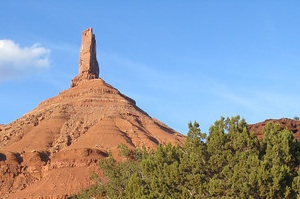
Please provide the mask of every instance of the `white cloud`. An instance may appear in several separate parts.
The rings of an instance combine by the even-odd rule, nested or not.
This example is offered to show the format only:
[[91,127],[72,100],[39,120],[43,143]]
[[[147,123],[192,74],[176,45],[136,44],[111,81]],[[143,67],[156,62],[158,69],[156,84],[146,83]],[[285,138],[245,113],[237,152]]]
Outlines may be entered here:
[[7,79],[23,74],[27,72],[32,72],[32,71],[48,67],[50,63],[49,58],[50,50],[41,46],[40,44],[36,43],[29,47],[20,47],[20,45],[11,40],[0,40],[0,80]]

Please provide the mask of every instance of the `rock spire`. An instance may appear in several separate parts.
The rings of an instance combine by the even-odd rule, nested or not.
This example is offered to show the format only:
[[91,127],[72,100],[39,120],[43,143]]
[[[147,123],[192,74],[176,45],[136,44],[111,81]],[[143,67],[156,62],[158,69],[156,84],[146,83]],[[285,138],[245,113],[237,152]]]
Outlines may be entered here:
[[82,32],[82,44],[80,52],[79,73],[72,81],[72,88],[62,91],[58,95],[41,102],[38,107],[25,114],[20,118],[7,125],[0,125],[0,198],[6,199],[11,198],[28,198],[35,199],[39,198],[56,199],[66,199],[83,189],[90,187],[94,183],[90,178],[91,173],[99,170],[98,161],[105,158],[110,154],[117,158],[119,153],[118,144],[124,144],[131,149],[143,147],[150,150],[154,149],[159,145],[164,145],[168,143],[175,145],[184,143],[186,138],[180,134],[156,119],[151,117],[136,105],[135,101],[123,94],[99,77],[99,69],[96,57],[96,44],[91,28]]
[[95,36],[93,33],[92,28],[88,28],[82,32],[82,42],[80,50],[79,67],[79,73],[76,77],[72,79],[71,87],[75,87],[76,86],[81,82],[86,80],[99,78],[99,67],[98,62],[96,56],[96,43]]

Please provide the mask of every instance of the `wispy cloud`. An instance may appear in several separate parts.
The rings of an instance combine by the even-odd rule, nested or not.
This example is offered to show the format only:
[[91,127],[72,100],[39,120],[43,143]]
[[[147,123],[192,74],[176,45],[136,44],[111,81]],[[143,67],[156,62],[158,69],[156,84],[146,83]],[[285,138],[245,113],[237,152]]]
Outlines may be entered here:
[[295,93],[286,92],[286,91],[278,89],[266,88],[257,88],[247,87],[245,91],[241,91],[240,89],[236,88],[229,87],[223,86],[222,88],[220,85],[218,89],[216,86],[217,93],[216,91],[216,96],[220,97],[220,101],[224,100],[224,104],[225,103],[234,105],[236,109],[240,111],[239,115],[240,114],[245,114],[247,113],[251,115],[258,115],[270,117],[287,117],[290,115],[296,114],[297,110],[299,110],[299,104],[300,96]]
[[50,63],[49,58],[50,54],[50,50],[41,46],[40,44],[36,43],[31,46],[27,47],[22,47],[18,44],[11,40],[0,40],[0,80],[8,79],[14,77],[18,76],[27,72],[32,72],[32,71],[48,67]]

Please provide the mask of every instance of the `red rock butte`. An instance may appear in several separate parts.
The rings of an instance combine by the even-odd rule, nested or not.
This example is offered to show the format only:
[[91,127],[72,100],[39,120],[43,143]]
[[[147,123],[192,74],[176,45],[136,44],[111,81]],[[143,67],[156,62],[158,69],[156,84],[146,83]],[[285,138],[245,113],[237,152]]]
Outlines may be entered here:
[[0,192],[1,198],[67,198],[71,195],[92,184],[90,177],[92,171],[98,171],[97,160],[107,157],[108,153],[117,154],[117,146],[122,143],[131,148],[144,147],[153,149],[159,144],[181,144],[185,141],[185,137],[156,119],[151,117],[137,106],[134,100],[126,96],[99,77],[99,67],[96,56],[96,40],[91,28],[82,32],[82,42],[80,50],[79,69],[78,75],[72,80],[71,87],[55,96],[40,103],[37,107],[11,123],[0,127],[0,181]]

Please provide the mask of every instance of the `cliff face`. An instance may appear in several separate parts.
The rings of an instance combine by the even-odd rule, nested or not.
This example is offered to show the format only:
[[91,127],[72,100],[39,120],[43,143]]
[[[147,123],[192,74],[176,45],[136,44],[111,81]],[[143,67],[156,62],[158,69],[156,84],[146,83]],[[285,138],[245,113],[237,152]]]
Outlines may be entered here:
[[96,58],[95,39],[91,29],[87,29],[83,34],[83,40],[80,53],[79,73],[72,81],[71,88],[60,93],[56,96],[41,103],[34,109],[10,124],[0,126],[0,181],[0,194],[2,198],[65,198],[92,184],[90,177],[92,171],[97,170],[97,160],[107,157],[108,152],[117,155],[117,146],[122,143],[131,148],[144,146],[153,149],[159,144],[165,144],[169,142],[176,144],[185,142],[185,137],[159,121],[151,117],[137,106],[134,100],[126,96],[100,78],[99,77],[99,68]]

